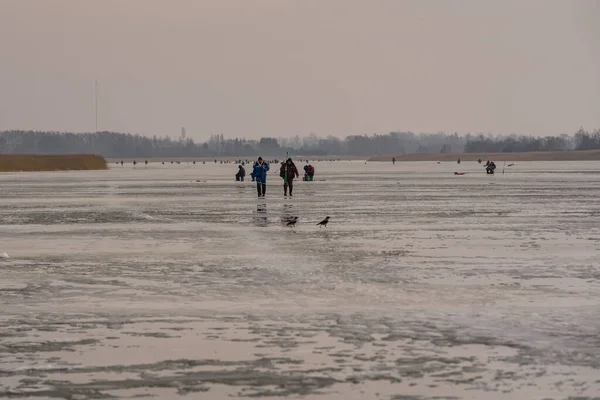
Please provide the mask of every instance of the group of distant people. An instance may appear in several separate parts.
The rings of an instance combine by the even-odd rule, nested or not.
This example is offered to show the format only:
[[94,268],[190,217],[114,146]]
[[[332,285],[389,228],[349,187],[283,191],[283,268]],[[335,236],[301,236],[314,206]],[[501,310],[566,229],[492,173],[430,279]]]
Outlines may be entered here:
[[[484,165],[487,174],[493,174],[495,173],[495,169],[497,168],[495,163],[492,161],[487,160],[485,164]],[[478,163],[481,164],[483,160],[479,159],[478,159]]]
[[487,175],[488,174],[494,174],[494,172],[496,168],[496,166],[494,162],[488,160],[485,165]]
[[[270,169],[270,165],[261,157],[259,157],[252,167],[251,179],[256,182],[258,197],[265,197],[266,191],[266,183],[267,173]],[[300,177],[298,169],[292,159],[290,158],[280,164],[279,176],[284,180],[284,196],[288,196],[288,190],[289,192],[289,196],[293,196],[293,184],[295,179]],[[303,167],[305,173],[303,177],[303,181],[313,181],[315,172],[315,168],[309,164]],[[246,175],[245,169],[243,165],[238,165],[238,171],[235,176],[236,181],[241,181],[243,182]]]
[[[124,166],[124,162],[122,159],[120,162],[118,160],[116,163],[118,166],[119,162],[121,166]],[[178,164],[182,164],[181,163],[180,161],[172,161],[169,163],[174,164],[174,163]],[[134,159],[132,163],[135,168],[138,163],[136,160],[135,161]],[[147,166],[149,164],[148,160],[145,160],[144,163]],[[196,164],[196,161],[192,161],[193,164]],[[162,162],[163,166],[165,163],[163,160]],[[205,164],[205,162],[202,163]],[[216,160],[215,161],[216,163]],[[189,165],[189,162],[188,163]]]
[[[137,161],[135,160],[133,160],[133,166],[135,167],[137,165]],[[124,165],[124,161],[122,159],[120,162],[121,167],[122,166]],[[145,159],[145,163],[146,167],[148,165],[148,161],[146,160]],[[116,162],[116,164],[119,164],[119,162]]]

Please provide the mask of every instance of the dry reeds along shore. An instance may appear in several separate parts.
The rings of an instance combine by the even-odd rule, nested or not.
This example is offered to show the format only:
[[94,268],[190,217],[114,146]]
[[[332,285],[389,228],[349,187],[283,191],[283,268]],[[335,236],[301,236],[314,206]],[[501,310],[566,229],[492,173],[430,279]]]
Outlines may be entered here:
[[80,170],[102,170],[107,169],[106,160],[100,156],[91,154],[63,155],[45,155],[23,154],[21,155],[0,155],[0,172],[42,171],[57,171]]
[[[442,154],[438,153],[434,154],[403,154],[395,156],[396,161],[456,161],[460,158],[463,161],[474,161],[480,159],[484,161],[488,160],[497,161],[501,160],[504,161],[595,161],[600,160],[600,150],[583,150],[581,151],[536,152],[510,153],[453,153]],[[393,155],[371,157],[368,161],[392,161]]]

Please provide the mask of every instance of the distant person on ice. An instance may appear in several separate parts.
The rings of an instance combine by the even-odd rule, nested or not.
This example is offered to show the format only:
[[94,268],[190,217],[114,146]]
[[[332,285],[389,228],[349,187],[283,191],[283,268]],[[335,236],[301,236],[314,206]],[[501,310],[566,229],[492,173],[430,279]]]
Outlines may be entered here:
[[315,170],[313,166],[309,164],[305,166],[304,165],[305,176],[304,174],[303,180],[306,181],[313,181]]
[[281,165],[280,171],[280,175],[284,180],[284,196],[287,196],[288,188],[289,186],[289,195],[293,196],[292,191],[293,193],[293,182],[294,178],[298,178],[299,174],[297,168],[290,157]]
[[494,172],[496,168],[496,166],[494,162],[487,161],[485,165],[487,175],[488,174],[494,174]]
[[239,165],[239,168],[237,174],[235,175],[236,181],[244,181],[244,178],[246,174],[246,172],[242,165]]
[[269,170],[269,164],[263,161],[262,157],[259,157],[258,160],[253,169],[252,175],[253,179],[257,182],[257,187],[258,197],[265,197],[266,191],[266,181],[267,173]]

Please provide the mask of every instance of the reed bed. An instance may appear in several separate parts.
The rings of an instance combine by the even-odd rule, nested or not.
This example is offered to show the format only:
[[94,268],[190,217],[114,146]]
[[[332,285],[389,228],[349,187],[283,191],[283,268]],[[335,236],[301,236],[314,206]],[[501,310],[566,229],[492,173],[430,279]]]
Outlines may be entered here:
[[104,158],[98,155],[89,154],[49,155],[25,154],[19,154],[17,155],[0,155],[0,172],[20,172],[43,171],[58,171],[81,170],[102,170],[107,169],[107,164]]

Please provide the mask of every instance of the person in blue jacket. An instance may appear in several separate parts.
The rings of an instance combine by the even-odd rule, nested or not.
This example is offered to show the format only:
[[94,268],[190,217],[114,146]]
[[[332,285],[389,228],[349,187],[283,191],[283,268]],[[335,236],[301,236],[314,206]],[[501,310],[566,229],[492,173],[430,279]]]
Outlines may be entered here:
[[269,171],[269,164],[263,161],[262,157],[259,157],[258,160],[253,169],[252,176],[257,183],[257,187],[258,197],[265,197],[266,191],[266,183],[267,171]]

